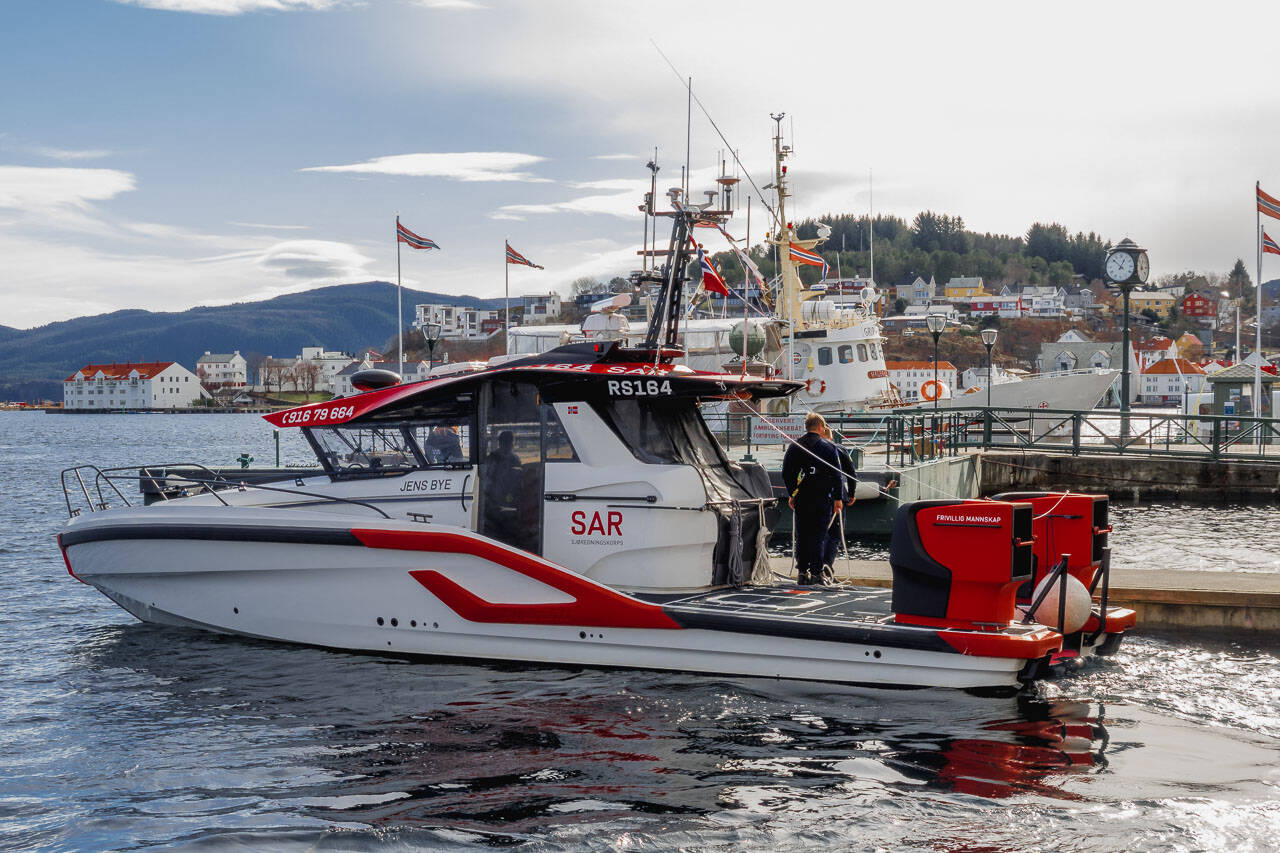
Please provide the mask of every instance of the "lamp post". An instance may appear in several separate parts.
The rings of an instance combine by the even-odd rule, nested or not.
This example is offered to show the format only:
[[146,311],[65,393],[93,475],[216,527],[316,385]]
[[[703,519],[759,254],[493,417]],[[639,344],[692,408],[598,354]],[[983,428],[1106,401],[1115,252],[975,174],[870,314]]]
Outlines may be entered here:
[[935,412],[938,408],[941,391],[939,380],[939,368],[938,364],[939,354],[939,340],[946,324],[945,316],[938,314],[929,314],[926,318],[927,329],[933,335],[934,349],[934,384],[935,396],[933,401]]
[[428,323],[423,326],[423,333],[428,349],[429,358],[428,363],[428,376],[433,366],[434,349],[440,338],[442,331],[442,324],[437,322]]
[[986,349],[987,357],[987,408],[991,409],[991,388],[993,381],[992,351],[998,336],[998,330],[994,328],[981,329],[981,339]]

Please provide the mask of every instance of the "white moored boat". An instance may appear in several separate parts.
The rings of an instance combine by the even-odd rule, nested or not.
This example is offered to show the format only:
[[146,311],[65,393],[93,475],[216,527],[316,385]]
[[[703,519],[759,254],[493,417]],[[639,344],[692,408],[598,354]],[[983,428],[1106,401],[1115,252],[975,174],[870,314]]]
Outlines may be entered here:
[[[1067,635],[1017,616],[1016,591],[1035,574],[1033,503],[1026,501],[927,501],[902,507],[893,546],[894,590],[797,586],[770,576],[764,552],[764,506],[774,498],[760,466],[728,461],[700,417],[700,400],[768,400],[795,392],[800,383],[775,378],[700,372],[672,363],[678,319],[659,314],[638,351],[610,341],[566,345],[548,353],[411,384],[381,370],[363,378],[366,393],[266,415],[271,424],[303,431],[325,473],[253,486],[183,474],[191,493],[150,506],[109,506],[105,496],[127,504],[107,473],[87,465],[63,472],[63,490],[86,501],[58,537],[69,571],[142,620],[347,650],[555,664],[619,666],[847,682],[962,687],[1010,687],[1040,674],[1056,654],[1112,649],[1128,623],[1115,608],[1095,613],[1095,626]],[[673,246],[682,246],[699,211],[676,207]],[[664,286],[677,305],[684,265],[677,250]],[[1091,556],[1105,552],[1105,531],[1093,518]],[[1092,577],[1101,563],[1085,560],[1070,571]]]

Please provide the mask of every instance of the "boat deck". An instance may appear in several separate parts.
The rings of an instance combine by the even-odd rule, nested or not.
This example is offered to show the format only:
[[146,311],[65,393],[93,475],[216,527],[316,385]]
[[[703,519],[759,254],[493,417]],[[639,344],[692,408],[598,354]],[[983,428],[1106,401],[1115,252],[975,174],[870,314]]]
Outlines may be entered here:
[[788,584],[714,590],[677,598],[638,596],[661,604],[665,613],[685,628],[710,630],[888,647],[946,651],[951,649],[938,635],[938,630],[894,623],[891,611],[891,590],[870,587],[801,587]]

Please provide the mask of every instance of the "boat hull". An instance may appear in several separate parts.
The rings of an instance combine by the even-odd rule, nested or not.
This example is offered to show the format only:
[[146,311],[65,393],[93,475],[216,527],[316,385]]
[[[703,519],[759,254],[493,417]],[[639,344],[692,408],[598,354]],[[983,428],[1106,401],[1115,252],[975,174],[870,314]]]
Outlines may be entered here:
[[794,619],[772,607],[734,614],[695,601],[659,603],[618,592],[548,562],[458,528],[382,523],[317,514],[229,507],[212,522],[207,507],[189,515],[178,508],[100,512],[74,521],[59,538],[70,571],[143,621],[344,650],[578,666],[621,667],[869,684],[970,688],[1015,687],[1028,662],[1049,654],[1051,642],[1047,630],[1012,653],[964,654],[963,649],[985,638],[965,632],[941,632],[881,622],[863,630],[831,621]]

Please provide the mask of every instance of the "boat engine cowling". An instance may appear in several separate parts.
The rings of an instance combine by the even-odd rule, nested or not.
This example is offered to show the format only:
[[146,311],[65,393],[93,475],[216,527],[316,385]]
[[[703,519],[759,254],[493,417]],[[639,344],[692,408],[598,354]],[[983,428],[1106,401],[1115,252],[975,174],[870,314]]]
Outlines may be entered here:
[[1033,578],[1019,591],[1018,600],[1024,603],[1030,601],[1033,589],[1058,563],[1064,554],[1068,555],[1068,572],[1087,588],[1092,590],[1095,576],[1109,556],[1108,535],[1111,530],[1109,523],[1109,501],[1106,495],[1056,492],[1011,492],[994,496],[995,500],[1028,503],[1032,505],[1035,562]]
[[978,500],[928,500],[902,504],[896,515],[889,557],[893,574],[892,607],[897,622],[969,628],[976,624],[1005,625],[1014,620],[1017,588],[1032,577],[1032,507],[1026,503]]

